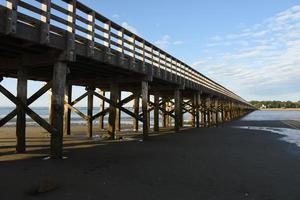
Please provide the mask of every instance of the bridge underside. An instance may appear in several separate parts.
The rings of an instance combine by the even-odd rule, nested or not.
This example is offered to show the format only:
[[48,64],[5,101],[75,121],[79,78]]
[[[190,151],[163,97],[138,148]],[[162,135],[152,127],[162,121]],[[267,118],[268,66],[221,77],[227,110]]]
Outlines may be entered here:
[[[215,126],[226,121],[241,117],[254,109],[244,103],[196,83],[190,79],[180,74],[164,68],[154,67],[152,58],[152,65],[147,62],[136,59],[112,49],[100,46],[91,50],[90,46],[80,41],[71,40],[71,45],[75,47],[70,49],[70,37],[64,30],[60,35],[48,32],[49,36],[46,44],[41,42],[41,35],[44,26],[37,20],[30,19],[36,23],[29,24],[15,20],[15,31],[10,30],[7,24],[7,17],[10,11],[0,5],[0,83],[4,77],[17,78],[17,96],[14,95],[0,84],[0,92],[16,105],[16,109],[0,120],[0,128],[16,116],[17,152],[21,153],[26,151],[26,114],[51,134],[50,155],[54,158],[62,158],[63,146],[63,135],[71,135],[71,112],[75,113],[86,121],[87,131],[87,137],[93,137],[93,124],[98,119],[99,129],[104,129],[104,116],[108,116],[107,125],[107,133],[103,136],[113,140],[117,138],[117,134],[121,129],[120,123],[121,113],[125,113],[133,118],[132,130],[139,131],[139,125],[142,124],[141,137],[147,139],[150,129],[157,134],[161,127],[171,127],[178,132],[184,125],[183,116],[186,112],[191,115],[190,123],[191,127],[204,127]],[[30,105],[49,90],[51,91],[49,122],[44,119],[31,109]],[[46,84],[30,97],[27,98],[28,80],[42,81]],[[86,86],[86,92],[76,99],[72,98],[72,86]],[[87,96],[87,110],[86,115],[77,109],[75,105]],[[100,109],[98,113],[93,113],[94,98],[100,99]],[[132,102],[133,108],[129,110],[125,105]],[[128,92],[130,96],[123,98],[122,92]],[[149,116],[153,111],[153,119]],[[109,92],[109,97],[104,95]],[[105,107],[105,103],[110,107]]]

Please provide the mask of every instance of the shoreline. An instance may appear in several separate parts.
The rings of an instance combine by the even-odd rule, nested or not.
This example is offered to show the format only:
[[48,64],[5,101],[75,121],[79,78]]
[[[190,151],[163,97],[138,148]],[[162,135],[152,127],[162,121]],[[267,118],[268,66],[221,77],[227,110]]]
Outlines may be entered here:
[[300,111],[300,108],[270,108],[268,109],[259,109],[259,111]]

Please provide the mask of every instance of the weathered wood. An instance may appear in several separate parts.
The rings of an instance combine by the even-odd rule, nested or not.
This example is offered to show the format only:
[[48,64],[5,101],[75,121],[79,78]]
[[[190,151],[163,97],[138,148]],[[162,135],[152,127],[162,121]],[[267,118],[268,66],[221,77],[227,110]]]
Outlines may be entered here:
[[[118,107],[116,110],[116,123],[115,121],[116,125],[115,125],[116,127],[116,131],[120,131],[121,129],[121,111]],[[119,91],[117,100],[117,104],[121,105],[120,104],[121,100],[121,91]]]
[[200,126],[200,115],[199,117],[200,113],[200,101],[201,101],[200,97],[200,93],[198,91],[196,94],[196,127],[199,128]]
[[74,107],[68,104],[67,103],[68,108],[83,119],[87,121],[88,121],[88,116],[82,113],[81,111]]
[[83,99],[86,97],[87,97],[88,93],[89,92],[86,92],[73,101],[72,102],[70,105],[73,106],[78,103]]
[[16,105],[17,105],[25,109],[27,115],[28,115],[42,127],[50,133],[54,135],[57,134],[57,130],[52,126],[48,123],[31,109],[25,104],[13,95],[1,85],[0,86],[0,92],[11,101]]
[[[24,153],[26,150],[26,132],[25,134],[26,128],[26,113],[24,109],[21,105],[17,105],[18,109],[17,119],[16,124],[16,137],[17,141],[16,150],[17,153]],[[27,69],[23,67],[20,67],[18,71],[17,93],[17,98],[21,101],[26,105],[27,97]]]
[[[134,94],[133,110],[134,114],[139,115],[139,110],[140,98],[139,94]],[[135,118],[133,118],[133,130],[136,132],[138,132],[139,128],[139,121]]]
[[142,105],[143,121],[143,140],[146,140],[148,137],[149,128],[148,126],[148,122],[150,119],[148,117],[148,108],[149,88],[148,82],[144,81],[142,81],[141,86]]
[[71,104],[72,100],[72,85],[66,85],[65,97],[64,116],[64,134],[67,135],[71,135],[71,110],[68,106],[68,104]]
[[51,126],[52,122],[52,115],[53,117],[52,112],[52,107],[51,109],[52,103],[52,89],[49,89],[48,94],[48,122]]
[[52,134],[50,144],[51,148],[50,152],[51,158],[62,158],[63,148],[63,128],[64,104],[64,100],[67,70],[67,64],[64,62],[59,62],[61,61],[54,63],[53,72],[52,94],[52,103],[51,109],[52,107],[52,113],[56,113],[52,116],[52,123],[53,127],[57,130],[57,134]]
[[159,95],[157,92],[154,96],[154,132],[157,132],[158,134],[159,130]]
[[[51,87],[52,86],[52,82],[49,82],[45,85],[31,96],[31,97],[27,99],[27,105],[29,106],[31,104],[41,96],[47,92]],[[12,111],[6,116],[4,118],[0,119],[0,127],[4,126],[4,125],[16,116],[18,112],[18,107]]]
[[[104,129],[104,116],[106,113],[105,111],[104,115],[99,115],[99,127],[101,130]],[[104,111],[105,107],[105,103],[104,100],[100,99],[100,105],[99,103],[100,111],[99,109],[100,113]],[[103,91],[99,89],[99,94],[103,96],[105,96],[105,91]]]
[[110,102],[109,111],[108,128],[108,132],[110,139],[116,139],[116,109],[115,104],[116,106],[119,95],[119,87],[118,83],[112,82],[110,86],[110,100],[112,103],[113,101],[115,105],[114,105],[111,103]]
[[93,87],[87,87],[86,89],[88,93],[87,108],[87,118],[88,116],[87,125],[87,136],[91,138],[93,137],[93,99],[95,88]]
[[51,6],[51,0],[41,0],[41,10],[44,11],[41,15],[41,31],[40,40],[41,44],[49,44],[50,40],[50,18],[51,12],[50,14]]
[[119,109],[123,112],[129,115],[130,116],[135,118],[142,122],[144,120],[138,115],[137,115],[130,111],[124,108],[115,102],[114,102],[107,98],[98,94],[99,93],[94,93],[95,96],[103,100],[108,103],[114,107],[118,108]]
[[196,115],[195,111],[197,98],[196,100],[196,94],[194,93],[192,97],[192,101],[191,108],[192,112],[191,113],[191,123],[192,127],[196,127],[196,123],[194,122],[196,122],[196,118],[195,113]]
[[68,4],[68,15],[67,38],[67,43],[66,56],[67,60],[71,61],[75,61],[76,60],[75,41],[75,35],[76,17],[76,8],[77,0],[70,0]]
[[8,8],[7,15],[6,30],[6,34],[16,34],[17,30],[17,6],[18,0],[7,0],[6,3],[7,3],[6,7]]
[[178,89],[176,89],[174,94],[175,104],[175,128],[174,128],[176,132],[180,130],[181,121],[182,109],[181,95],[181,91]]
[[167,118],[166,120],[167,114],[166,115],[164,111],[166,111],[167,105],[166,107],[167,103],[167,100],[164,96],[163,100],[162,104],[163,103],[159,109],[161,110],[161,117],[162,123],[162,127],[166,128],[167,126]]

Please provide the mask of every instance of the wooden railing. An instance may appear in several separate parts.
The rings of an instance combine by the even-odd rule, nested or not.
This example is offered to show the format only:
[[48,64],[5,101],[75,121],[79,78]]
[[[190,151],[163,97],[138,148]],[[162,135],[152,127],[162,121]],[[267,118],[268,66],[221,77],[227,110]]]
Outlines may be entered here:
[[156,68],[167,71],[177,76],[201,85],[207,88],[241,102],[248,103],[232,92],[193,69],[183,62],[175,58],[166,52],[140,37],[121,26],[117,24],[81,3],[75,0],[6,0],[6,7],[16,13],[17,20],[30,26],[35,26],[36,19],[42,22],[41,29],[41,42],[45,43],[49,42],[49,34],[61,35],[69,37],[67,48],[71,52],[75,50],[75,42],[88,46],[89,51],[88,55],[93,55],[95,50],[99,50],[104,48],[112,52],[119,52],[123,55],[130,58],[134,61],[138,61],[149,64]]

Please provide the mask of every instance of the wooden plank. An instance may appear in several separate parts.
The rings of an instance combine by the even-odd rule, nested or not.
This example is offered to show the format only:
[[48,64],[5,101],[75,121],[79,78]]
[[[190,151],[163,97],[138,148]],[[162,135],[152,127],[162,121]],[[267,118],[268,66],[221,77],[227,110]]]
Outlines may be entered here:
[[149,128],[148,125],[149,122],[148,121],[150,120],[148,114],[148,108],[149,88],[148,82],[144,81],[142,81],[141,86],[142,105],[143,121],[143,140],[146,140],[148,137]]
[[[16,124],[16,137],[17,141],[16,150],[17,153],[24,153],[26,150],[26,132],[25,134],[26,128],[26,113],[22,105],[17,105],[18,109],[17,119]],[[27,69],[23,67],[20,67],[17,74],[18,78],[17,87],[17,98],[21,101],[22,101],[24,105],[26,105],[27,97],[27,77],[28,77],[27,73]]]
[[52,95],[52,103],[51,101],[52,107],[51,105],[53,115],[52,118],[52,123],[53,127],[57,130],[57,134],[53,134],[51,135],[50,146],[51,158],[62,158],[63,150],[63,131],[64,125],[63,127],[64,107],[64,100],[66,81],[67,68],[67,64],[64,62],[58,62],[54,64],[53,71]]

